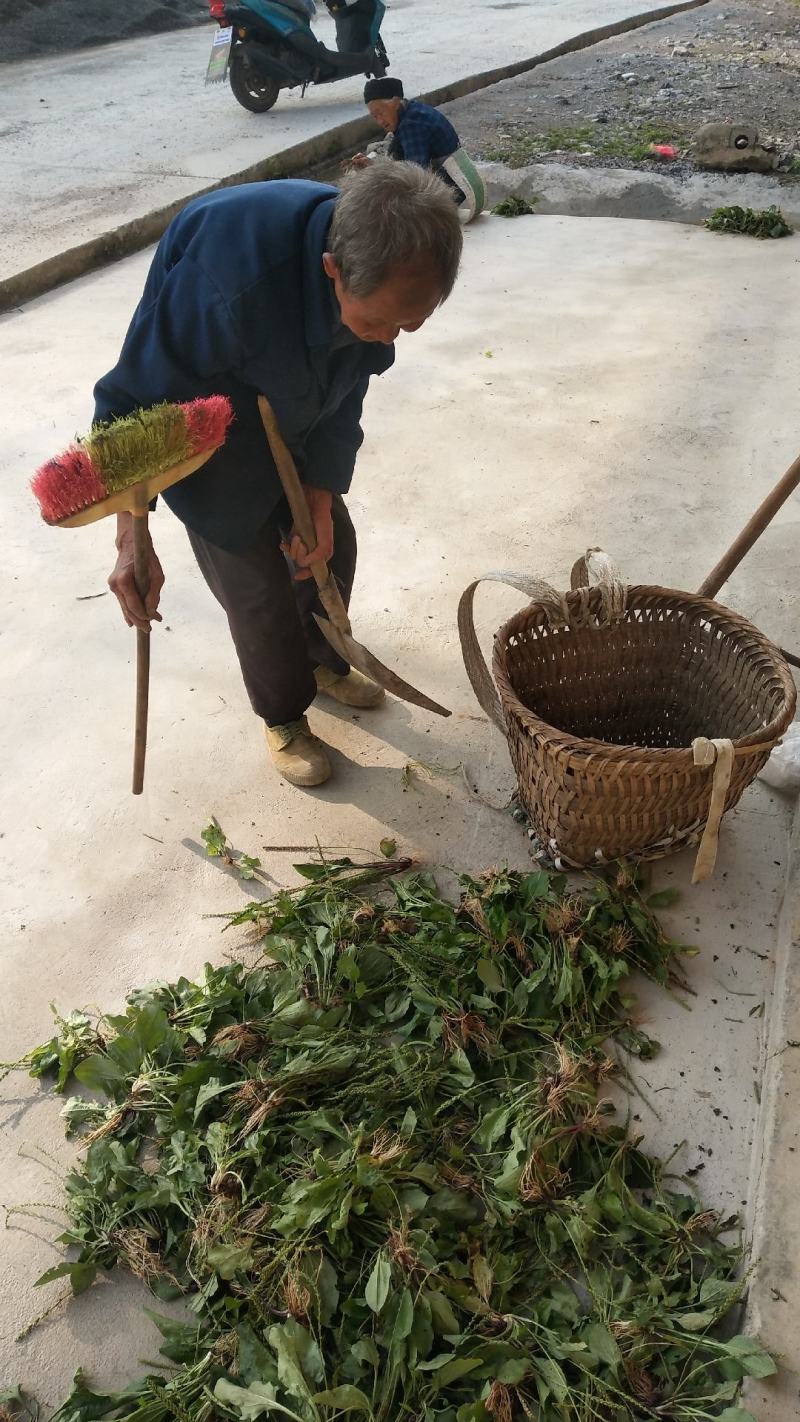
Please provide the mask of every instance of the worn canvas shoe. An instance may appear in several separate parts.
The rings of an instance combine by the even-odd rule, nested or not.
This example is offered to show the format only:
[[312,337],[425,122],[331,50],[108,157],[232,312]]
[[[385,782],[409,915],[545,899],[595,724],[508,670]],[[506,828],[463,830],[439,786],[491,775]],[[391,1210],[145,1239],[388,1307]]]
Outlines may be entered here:
[[351,668],[346,675],[340,675],[325,667],[318,667],[315,672],[315,676],[318,692],[330,697],[347,706],[364,709],[376,707],[385,699],[384,689],[356,669]]
[[306,788],[320,786],[330,778],[332,769],[324,744],[310,731],[307,719],[303,717],[299,720],[275,727],[265,726],[267,744],[273,762],[280,775],[290,784]]

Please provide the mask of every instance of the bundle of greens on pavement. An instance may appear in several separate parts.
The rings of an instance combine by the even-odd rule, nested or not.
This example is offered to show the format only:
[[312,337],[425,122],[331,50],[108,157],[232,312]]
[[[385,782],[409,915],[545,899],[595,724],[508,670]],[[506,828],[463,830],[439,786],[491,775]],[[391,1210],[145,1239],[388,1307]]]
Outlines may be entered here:
[[711,231],[727,234],[749,235],[760,239],[779,238],[792,235],[793,229],[786,221],[780,209],[774,206],[760,211],[735,205],[717,208],[706,220],[705,225]]
[[636,970],[666,986],[680,979],[681,947],[665,938],[649,903],[624,867],[571,887],[563,877],[501,870],[462,880],[458,904],[447,900],[424,874],[392,877],[391,889],[366,895],[365,886],[398,866],[298,865],[308,882],[229,916],[250,935],[245,959],[132,993],[124,1013],[98,1019],[74,1011],[25,1063],[36,1077],[55,1074],[58,1091],[73,1077],[107,1101],[71,1097],[63,1108],[68,1130],[81,1134],[85,1155],[66,1180],[68,1227],[60,1239],[75,1255],[39,1280],[69,1279],[76,1294],[119,1262],[163,1298],[187,1297],[186,1322],[157,1316],[167,1376],[153,1371],[119,1393],[97,1394],[80,1373],[55,1422],[88,1422],[107,1417],[150,1422],[275,1418],[320,1422],[351,1412],[382,1422],[562,1422],[753,1421],[736,1400],[741,1378],[775,1371],[772,1359],[730,1325],[743,1290],[735,1223],[706,1208],[615,1119],[603,1085],[626,1072],[613,1044],[646,1056],[658,1048],[633,1022],[629,975]]

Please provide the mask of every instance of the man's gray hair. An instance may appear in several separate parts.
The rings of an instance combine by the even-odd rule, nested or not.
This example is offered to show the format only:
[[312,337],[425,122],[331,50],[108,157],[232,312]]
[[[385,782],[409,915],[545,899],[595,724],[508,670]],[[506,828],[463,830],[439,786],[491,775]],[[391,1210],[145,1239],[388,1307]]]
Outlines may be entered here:
[[328,248],[337,265],[345,289],[356,297],[368,296],[384,282],[393,270],[403,266],[432,268],[441,282],[442,302],[450,294],[458,272],[462,248],[462,228],[450,188],[432,172],[407,161],[375,159],[365,168],[348,174],[342,182],[329,234]]

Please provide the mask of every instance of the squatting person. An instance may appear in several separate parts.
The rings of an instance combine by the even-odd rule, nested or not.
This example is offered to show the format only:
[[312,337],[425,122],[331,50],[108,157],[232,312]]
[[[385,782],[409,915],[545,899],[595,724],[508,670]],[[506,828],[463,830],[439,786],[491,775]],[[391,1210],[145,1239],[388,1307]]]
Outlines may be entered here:
[[[259,415],[256,396],[266,394],[299,469],[313,517],[319,552],[329,562],[347,603],[355,573],[356,539],[342,496],[348,491],[362,438],[361,413],[370,378],[392,366],[398,333],[417,331],[450,293],[457,277],[462,241],[457,211],[443,183],[413,163],[382,162],[347,177],[341,189],[302,180],[272,181],[219,190],[190,202],[170,225],[159,244],[116,365],[95,387],[95,421],[105,421],[163,401],[184,401],[213,394],[228,395],[236,415],[226,442],[202,468],[161,496],[184,524],[201,573],[225,611],[252,707],[263,720],[272,761],[286,780],[299,786],[321,785],[332,772],[326,749],[310,729],[305,714],[318,693],[350,706],[375,707],[383,690],[340,660],[317,628],[312,613],[321,612],[307,549],[293,528]],[[150,630],[165,577],[153,547],[150,551],[150,592],[143,605],[134,582],[131,514],[118,516],[117,561],[109,581],[129,626]]]
[[468,223],[483,210],[485,203],[485,188],[479,173],[461,146],[455,128],[439,110],[418,100],[405,100],[403,84],[399,79],[387,77],[367,81],[364,91],[364,101],[371,115],[387,134],[387,138],[371,152],[356,154],[351,161],[355,168],[365,167],[371,158],[387,157],[415,163],[436,173],[450,188],[457,203],[461,222]]

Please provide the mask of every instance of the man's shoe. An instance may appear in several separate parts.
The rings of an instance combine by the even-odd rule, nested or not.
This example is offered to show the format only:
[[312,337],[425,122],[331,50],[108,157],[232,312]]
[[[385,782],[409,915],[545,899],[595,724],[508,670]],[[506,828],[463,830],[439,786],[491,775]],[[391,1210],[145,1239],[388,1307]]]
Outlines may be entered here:
[[332,769],[325,747],[310,731],[307,719],[303,718],[280,726],[265,726],[266,739],[272,760],[280,775],[290,784],[305,788],[320,786],[330,778]]
[[382,687],[357,670],[352,668],[343,676],[327,668],[318,667],[314,673],[318,692],[332,698],[346,706],[365,709],[377,706],[385,699],[385,693]]

